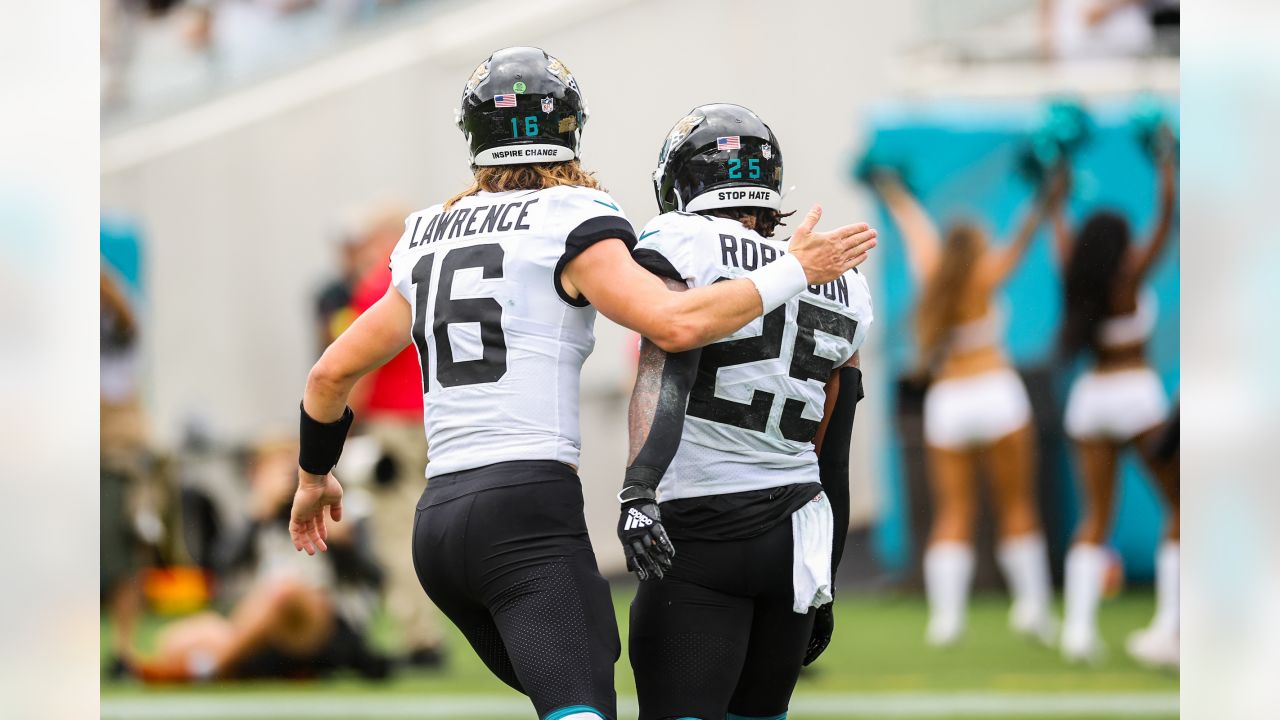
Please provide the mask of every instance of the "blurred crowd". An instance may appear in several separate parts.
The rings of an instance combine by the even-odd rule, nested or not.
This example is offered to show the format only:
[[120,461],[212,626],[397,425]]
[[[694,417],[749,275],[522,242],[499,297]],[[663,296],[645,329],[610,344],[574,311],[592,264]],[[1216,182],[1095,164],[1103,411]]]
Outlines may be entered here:
[[[196,100],[219,88],[229,87],[299,63],[335,46],[350,32],[396,15],[394,11],[425,0],[101,0],[101,97],[104,114],[130,108],[159,108]],[[975,3],[969,9],[960,4],[923,1],[927,12],[942,19],[965,13],[984,19],[992,10],[1013,15],[1025,14],[1039,25],[1037,55],[1065,62],[1156,55],[1178,55],[1179,0],[1019,0],[1015,2]],[[985,48],[968,48],[966,55],[991,52]],[[986,39],[974,37],[969,40],[988,46]],[[1018,37],[1032,37],[1020,29]]]
[[1041,42],[1045,56],[1062,60],[1084,60],[1114,57],[1160,54],[1176,56],[1178,52],[1179,0],[1040,0]]
[[216,89],[233,85],[297,64],[336,44],[343,35],[390,15],[391,11],[420,0],[101,0],[101,100],[104,112],[139,106],[160,106],[197,99]]
[[[151,448],[139,396],[139,346],[142,329],[135,294],[105,259],[101,279],[102,493],[102,604],[110,622],[110,673],[156,682],[272,677],[303,678],[344,671],[381,679],[400,667],[435,669],[444,666],[440,622],[419,584],[408,552],[414,508],[425,484],[426,444],[423,433],[419,370],[416,356],[409,350],[366,379],[352,396],[360,420],[337,470],[347,485],[346,516],[330,536],[330,552],[316,559],[297,553],[288,535],[289,511],[297,479],[296,436],[267,433],[244,446],[220,446],[197,427],[189,428],[183,446],[167,457]],[[338,261],[334,277],[320,285],[313,300],[317,355],[385,292],[390,279],[386,259],[401,233],[407,208],[387,202],[343,219],[335,234]],[[158,632],[139,631],[143,614],[171,617]],[[377,617],[387,618],[381,635],[374,641]]]

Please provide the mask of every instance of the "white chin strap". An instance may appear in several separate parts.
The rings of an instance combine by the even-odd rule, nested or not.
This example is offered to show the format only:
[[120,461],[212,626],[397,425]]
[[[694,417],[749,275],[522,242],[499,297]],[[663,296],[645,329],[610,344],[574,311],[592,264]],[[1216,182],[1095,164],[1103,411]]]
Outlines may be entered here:
[[575,159],[576,155],[571,148],[550,144],[527,144],[521,145],[492,148],[478,152],[473,159],[473,164],[477,166],[496,166],[522,164],[563,162]]
[[754,186],[741,186],[739,187],[721,187],[695,196],[683,207],[686,212],[695,212],[719,208],[748,206],[782,210],[782,195],[775,190]]

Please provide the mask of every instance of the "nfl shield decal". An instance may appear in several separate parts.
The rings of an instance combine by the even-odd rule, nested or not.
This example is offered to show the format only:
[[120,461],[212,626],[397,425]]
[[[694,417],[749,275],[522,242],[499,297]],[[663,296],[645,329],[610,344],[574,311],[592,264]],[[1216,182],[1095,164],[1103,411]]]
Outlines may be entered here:
[[554,109],[554,98],[546,97],[541,100],[541,108],[544,113],[551,113]]
[[761,152],[765,160],[766,159],[771,159],[772,155],[772,149],[770,143],[764,143],[761,147]]

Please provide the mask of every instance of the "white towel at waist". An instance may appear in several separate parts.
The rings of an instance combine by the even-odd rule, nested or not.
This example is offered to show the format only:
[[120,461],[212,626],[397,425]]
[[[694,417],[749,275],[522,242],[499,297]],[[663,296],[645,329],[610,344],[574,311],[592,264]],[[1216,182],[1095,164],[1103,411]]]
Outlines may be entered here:
[[825,493],[821,493],[792,515],[793,543],[793,584],[794,592],[793,609],[796,613],[803,614],[832,600],[831,556],[833,537],[833,513]]

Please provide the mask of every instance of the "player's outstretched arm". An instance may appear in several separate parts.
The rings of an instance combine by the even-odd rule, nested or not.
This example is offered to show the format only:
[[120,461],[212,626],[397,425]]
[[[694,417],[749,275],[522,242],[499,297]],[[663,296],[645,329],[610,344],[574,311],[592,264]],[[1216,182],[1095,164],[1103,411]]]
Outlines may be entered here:
[[[833,537],[831,574],[833,581],[843,553],[847,534],[850,512],[849,469],[849,450],[856,405],[863,396],[861,371],[859,367],[859,357],[856,352],[847,365],[836,370],[827,384],[827,394],[823,421],[815,438],[815,446],[818,456],[820,481],[831,505],[833,514]],[[818,609],[813,629],[803,662],[806,666],[816,660],[828,646],[834,630],[833,604],[829,603]]]
[[411,311],[407,303],[392,286],[387,293],[331,344],[309,373],[301,405],[300,430],[299,483],[292,506],[290,532],[295,548],[311,555],[327,549],[327,530],[324,511],[327,506],[332,521],[340,522],[342,513],[342,488],[331,472],[338,459],[354,416],[346,402],[355,384],[362,376],[384,364],[407,346],[410,340]]
[[561,276],[564,287],[574,297],[585,296],[603,315],[641,334],[667,352],[678,352],[703,346],[729,335],[756,317],[775,308],[813,284],[829,282],[862,263],[876,243],[876,231],[865,224],[847,225],[825,233],[813,230],[821,215],[821,208],[815,205],[790,241],[788,252],[775,262],[748,273],[745,277],[679,293],[668,290],[660,279],[635,263],[621,239],[597,242],[568,263]]
[[[628,412],[630,446],[628,464],[619,498],[621,508],[618,532],[629,570],[635,572],[641,581],[654,577],[661,579],[671,565],[675,550],[663,526],[656,499],[656,491],[659,483],[674,457],[680,443],[688,398],[695,379],[701,350],[697,349],[668,354],[648,339],[642,340],[636,381]],[[667,278],[666,285],[675,291],[684,290],[684,284]]]

